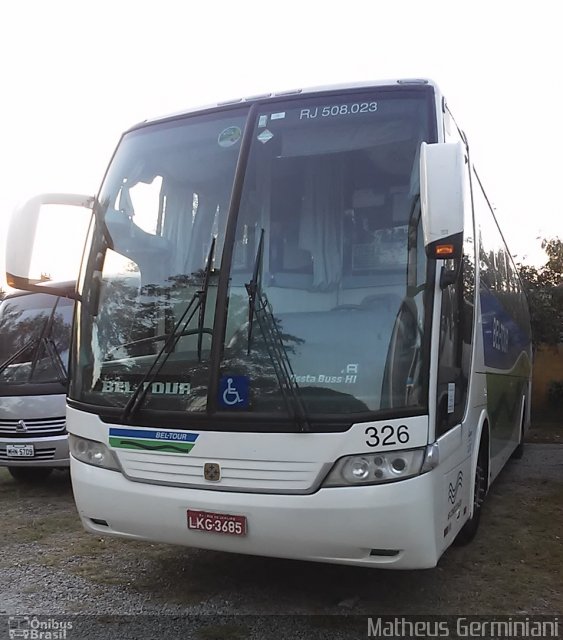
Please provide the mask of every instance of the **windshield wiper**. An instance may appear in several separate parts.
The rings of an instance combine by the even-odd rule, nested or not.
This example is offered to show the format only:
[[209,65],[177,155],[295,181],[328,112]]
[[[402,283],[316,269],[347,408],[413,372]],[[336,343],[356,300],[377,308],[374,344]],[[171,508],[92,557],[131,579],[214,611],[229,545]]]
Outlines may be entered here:
[[[39,341],[39,345],[43,345],[44,349],[55,369],[60,383],[64,385],[68,382],[68,374],[52,338],[56,312],[60,302],[60,298],[57,298],[53,306],[48,318],[43,327]],[[30,380],[33,379],[34,374],[39,362],[41,356],[39,347],[37,348],[34,355],[31,369]]]
[[248,326],[247,349],[247,355],[250,355],[251,347],[253,326],[256,306],[256,298],[261,286],[261,273],[263,258],[264,229],[262,228],[260,233],[260,237],[253,272],[252,280],[248,283],[245,284],[248,296]]
[[[120,420],[125,421],[137,411],[143,402],[151,385],[155,380],[170,355],[174,350],[180,338],[191,333],[204,334],[203,324],[205,317],[205,311],[201,312],[201,306],[206,303],[215,248],[215,238],[213,238],[211,244],[203,277],[202,287],[195,292],[183,313],[166,339],[162,347],[156,356],[150,367],[131,395],[123,410]],[[197,330],[187,331],[187,328],[198,310],[200,310],[198,326]],[[198,356],[201,360],[201,343],[198,339]]]
[[[9,358],[0,364],[0,375],[9,367],[17,361],[23,353],[29,350],[33,351],[35,357],[38,353],[40,345],[43,344],[44,348],[56,371],[60,383],[64,385],[68,382],[68,374],[65,366],[54,343],[46,337],[43,336],[38,338],[36,337],[29,340],[15,353]],[[31,369],[28,380],[32,380],[35,366]]]
[[53,364],[60,382],[62,385],[66,385],[68,381],[68,372],[56,346],[52,338],[43,337],[44,348]]
[[33,337],[26,342],[24,344],[19,350],[10,357],[1,363],[0,364],[0,375],[22,355],[25,351],[34,347],[41,342],[41,338],[37,337]]
[[211,270],[211,265],[213,260],[215,249],[216,238],[213,236],[210,248],[202,286],[202,288],[199,293],[199,299],[198,338],[197,353],[198,351],[198,360],[201,361],[203,330],[205,318],[207,297],[209,286]]
[[27,351],[31,351],[30,357],[31,369],[28,377],[28,381],[32,381],[38,362],[41,357],[40,348],[42,344],[45,351],[56,371],[60,383],[64,385],[68,382],[68,372],[61,358],[55,343],[52,339],[51,334],[53,329],[54,319],[59,301],[58,298],[42,328],[40,336],[33,337],[26,341],[21,348],[16,351],[13,355],[0,364],[0,374],[2,374],[8,367],[14,363]]
[[[206,269],[204,275],[204,279],[201,290],[195,293],[193,297],[199,296],[198,306],[199,310],[198,327],[197,329],[184,330],[176,335],[179,337],[184,337],[190,335],[198,335],[198,360],[201,361],[203,334],[213,335],[213,331],[204,329],[207,296],[211,271],[210,269]],[[170,337],[171,333],[163,333],[130,341],[119,345],[110,350],[107,355],[113,357],[113,353],[124,348],[157,342],[165,341]],[[215,246],[215,238],[213,238],[210,253],[213,257]]]
[[261,333],[278,382],[279,388],[287,407],[289,415],[294,419],[302,432],[307,432],[311,430],[307,414],[283,339],[271,305],[261,287],[261,276],[263,257],[263,251],[264,229],[261,229],[260,238],[251,281],[245,285],[248,295],[249,312],[247,353],[250,354],[254,319],[256,319]]

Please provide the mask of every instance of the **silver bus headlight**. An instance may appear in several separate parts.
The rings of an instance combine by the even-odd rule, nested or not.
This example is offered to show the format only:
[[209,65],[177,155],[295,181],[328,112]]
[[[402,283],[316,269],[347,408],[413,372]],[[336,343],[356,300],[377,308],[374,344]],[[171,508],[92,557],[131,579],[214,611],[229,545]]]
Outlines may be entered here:
[[387,452],[381,452],[347,456],[339,459],[329,473],[323,484],[324,487],[337,487],[355,485],[365,485],[392,482],[420,475],[425,457],[425,448],[418,449]]
[[69,447],[71,455],[79,461],[90,465],[106,469],[119,471],[121,470],[116,458],[112,452],[105,444],[70,434],[69,435]]

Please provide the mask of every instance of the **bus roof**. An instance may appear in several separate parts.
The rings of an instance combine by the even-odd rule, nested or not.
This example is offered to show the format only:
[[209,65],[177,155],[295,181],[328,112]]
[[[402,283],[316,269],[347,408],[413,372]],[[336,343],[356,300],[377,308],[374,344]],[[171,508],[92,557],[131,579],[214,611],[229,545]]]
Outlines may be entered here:
[[401,79],[394,79],[371,81],[364,81],[341,84],[327,85],[305,88],[300,88],[238,98],[192,108],[145,120],[131,127],[129,131],[148,125],[184,116],[193,113],[208,111],[223,107],[248,104],[258,101],[265,101],[300,95],[309,95],[326,92],[371,88],[401,86],[432,86],[436,93],[441,95],[439,87],[433,80],[426,78],[403,78]]

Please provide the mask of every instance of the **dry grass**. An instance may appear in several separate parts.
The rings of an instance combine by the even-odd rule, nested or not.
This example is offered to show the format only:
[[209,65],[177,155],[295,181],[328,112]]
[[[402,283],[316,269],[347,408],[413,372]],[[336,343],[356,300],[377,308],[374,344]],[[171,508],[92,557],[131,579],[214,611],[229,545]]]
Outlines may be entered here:
[[534,422],[528,432],[526,437],[526,441],[531,443],[552,444],[563,444],[563,424],[561,421],[547,420],[543,420]]

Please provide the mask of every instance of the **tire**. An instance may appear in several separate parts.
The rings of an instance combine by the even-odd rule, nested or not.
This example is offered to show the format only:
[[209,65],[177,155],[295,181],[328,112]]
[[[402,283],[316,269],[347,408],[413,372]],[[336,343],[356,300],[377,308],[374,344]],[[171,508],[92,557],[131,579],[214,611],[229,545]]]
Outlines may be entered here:
[[16,481],[27,484],[36,484],[43,481],[52,473],[52,469],[47,467],[8,467],[8,471]]
[[520,460],[523,456],[524,450],[524,424],[522,424],[520,432],[520,439],[519,443],[514,451],[511,456],[512,459]]
[[475,485],[473,514],[470,519],[466,521],[454,540],[453,544],[457,546],[463,546],[470,543],[474,538],[478,530],[481,514],[481,509],[487,490],[487,453],[486,448],[481,442],[474,480]]

